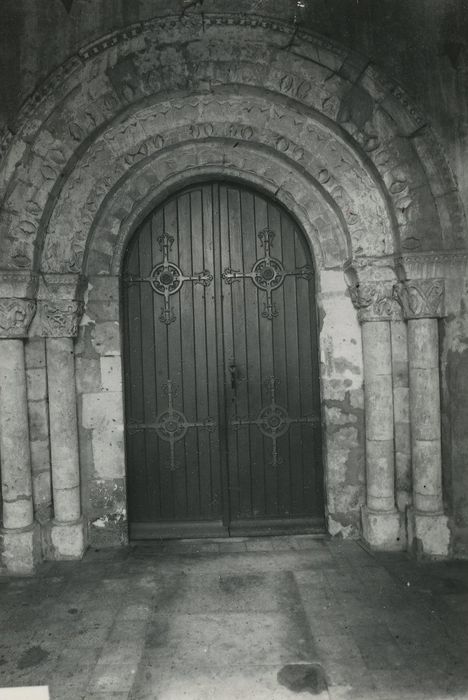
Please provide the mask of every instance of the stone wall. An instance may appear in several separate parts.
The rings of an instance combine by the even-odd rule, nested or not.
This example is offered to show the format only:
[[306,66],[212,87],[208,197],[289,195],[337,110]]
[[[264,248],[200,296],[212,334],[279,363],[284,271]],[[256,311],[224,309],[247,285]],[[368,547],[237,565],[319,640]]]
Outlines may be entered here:
[[363,383],[363,364],[360,326],[352,307],[351,300],[343,295],[343,278],[341,272],[330,271],[322,273],[320,282],[319,311],[321,319],[320,331],[322,406],[326,428],[325,433],[325,453],[328,517],[327,524],[331,535],[356,536],[360,531],[360,505],[365,502],[364,402]]
[[[461,377],[468,345],[463,293],[468,239],[464,215],[453,176],[429,123],[436,115],[413,106],[407,94],[382,75],[369,59],[303,28],[310,25],[378,55],[382,30],[392,24],[396,5],[413,24],[418,18],[431,37],[433,18],[399,3],[382,3],[382,14],[372,16],[370,4],[339,13],[340,21],[333,25],[333,3],[302,8],[294,2],[274,9],[287,23],[266,17],[273,4],[239,5],[237,13],[210,15],[209,10],[223,10],[224,2],[211,2],[172,17],[143,22],[83,48],[84,43],[121,24],[144,19],[158,10],[152,1],[123,11],[119,3],[92,3],[75,0],[68,16],[58,0],[16,17],[22,27],[21,88],[10,92],[8,124],[2,143],[0,239],[0,338],[5,339],[4,370],[20,373],[25,350],[26,372],[20,399],[29,418],[24,427],[4,422],[5,434],[28,434],[30,452],[22,454],[20,482],[43,532],[43,553],[52,559],[81,555],[86,530],[92,543],[120,543],[126,539],[125,465],[119,299],[119,277],[124,249],[140,220],[174,190],[200,178],[236,178],[275,198],[291,212],[310,242],[318,277],[328,527],[331,533],[352,537],[362,532],[370,545],[386,548],[422,547],[426,554],[447,555],[451,525],[453,550],[463,555],[468,527],[464,431],[455,418],[466,416],[468,398]],[[11,512],[23,525],[6,527],[4,561],[12,562],[15,541],[36,546],[32,509],[22,512],[12,499]],[[463,68],[463,50],[452,47],[425,62],[443,71]],[[394,58],[396,45],[386,46],[411,89],[416,75],[428,87],[432,80],[419,60],[412,73]],[[71,56],[13,118],[18,101],[51,67]],[[15,463],[5,439],[1,458],[4,495]],[[48,29],[59,15],[65,28],[51,43]],[[442,462],[439,402],[439,339],[443,414]],[[396,44],[406,47],[410,24],[394,32]],[[263,20],[238,14],[243,9],[265,13]],[[0,399],[8,413],[10,383]],[[421,49],[423,37],[417,32],[413,43]],[[28,323],[17,322],[17,306]],[[439,137],[449,139],[440,120]]]
[[[203,5],[190,8],[187,13],[235,11],[277,16],[324,35],[363,55],[380,70],[403,85],[416,103],[420,105],[442,142],[458,181],[463,200],[468,202],[468,174],[465,165],[468,154],[468,6],[466,0],[378,0],[360,0],[356,3],[345,0],[261,0],[239,0],[234,9],[228,0],[205,0]],[[0,119],[12,123],[21,103],[49,73],[82,46],[115,30],[160,14],[175,14],[183,12],[183,0],[141,0],[137,3],[126,0],[74,0],[69,14],[60,0],[44,2],[25,0],[19,5],[15,0],[3,0],[0,33],[0,80],[3,90]]]
[[83,510],[89,524],[90,543],[100,545],[121,543],[127,540],[125,461],[124,443],[119,292],[119,278],[111,277],[91,277],[88,282],[86,312],[81,324],[76,350],[76,367],[77,387],[80,410],[79,418],[82,472],[83,476]]

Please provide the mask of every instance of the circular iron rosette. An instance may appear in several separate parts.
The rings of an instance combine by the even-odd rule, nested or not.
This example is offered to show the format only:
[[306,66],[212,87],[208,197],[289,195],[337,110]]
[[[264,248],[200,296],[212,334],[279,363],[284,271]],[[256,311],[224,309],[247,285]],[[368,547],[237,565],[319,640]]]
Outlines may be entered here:
[[268,437],[279,437],[283,435],[288,431],[289,425],[289,418],[285,409],[280,406],[276,405],[263,408],[258,416],[257,423],[261,432]]
[[183,438],[187,431],[187,425],[185,417],[183,414],[177,411],[165,411],[158,417],[155,428],[157,433],[160,438],[166,441],[177,441]]
[[281,261],[274,258],[259,259],[254,265],[252,269],[252,272],[254,276],[253,280],[257,287],[263,290],[273,290],[281,286],[284,280],[285,272]]
[[173,263],[168,263],[165,265],[162,263],[155,266],[150,273],[150,282],[152,287],[155,292],[161,295],[165,295],[167,293],[171,295],[179,291],[184,281],[180,279],[183,275],[181,269]]

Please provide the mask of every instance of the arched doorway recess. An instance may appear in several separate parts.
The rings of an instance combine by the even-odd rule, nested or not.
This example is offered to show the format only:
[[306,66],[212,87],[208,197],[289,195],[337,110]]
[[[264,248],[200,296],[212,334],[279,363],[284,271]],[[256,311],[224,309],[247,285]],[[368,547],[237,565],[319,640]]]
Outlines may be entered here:
[[324,531],[318,348],[314,269],[306,240],[290,215],[274,202],[247,187],[232,183],[206,182],[191,186],[159,206],[140,226],[128,245],[123,270],[123,327],[128,495],[130,536],[135,539],[166,536],[235,535]]
[[180,188],[202,179],[239,179],[273,198],[293,214],[310,245],[315,266],[320,335],[320,374],[324,432],[325,491],[327,528],[333,534],[364,537],[375,548],[402,548],[417,541],[428,554],[447,555],[451,534],[443,497],[440,420],[439,327],[444,324],[444,342],[454,334],[466,264],[466,224],[455,181],[428,123],[399,87],[379,75],[373,64],[328,40],[274,19],[234,13],[214,15],[155,18],[98,40],[71,57],[24,105],[13,128],[2,136],[0,240],[1,443],[3,516],[2,561],[10,570],[31,571],[37,558],[80,557],[87,541],[117,544],[127,540],[127,516],[119,284],[123,255],[133,231],[155,207]]

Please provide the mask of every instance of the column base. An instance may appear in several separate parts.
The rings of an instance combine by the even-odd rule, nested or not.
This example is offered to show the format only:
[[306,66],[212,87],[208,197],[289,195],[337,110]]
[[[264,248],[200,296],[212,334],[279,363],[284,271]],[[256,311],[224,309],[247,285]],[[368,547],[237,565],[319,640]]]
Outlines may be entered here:
[[385,512],[371,510],[367,506],[363,506],[361,510],[362,526],[363,536],[366,542],[374,549],[378,549],[386,551],[400,551],[406,549],[406,538],[401,536],[402,530],[402,516],[397,510]]
[[451,534],[448,525],[448,517],[442,513],[424,513],[409,507],[407,512],[408,530],[408,538],[410,543],[418,556],[442,557],[445,558],[449,556],[450,552],[450,544]]
[[15,529],[4,529],[0,530],[0,554],[1,564],[7,574],[23,575],[34,574],[37,563],[41,560],[40,527],[36,522],[27,528]]
[[43,543],[44,555],[47,560],[74,560],[82,558],[86,549],[85,533],[83,517],[77,521],[69,523],[60,522],[53,520],[44,528],[43,535]]

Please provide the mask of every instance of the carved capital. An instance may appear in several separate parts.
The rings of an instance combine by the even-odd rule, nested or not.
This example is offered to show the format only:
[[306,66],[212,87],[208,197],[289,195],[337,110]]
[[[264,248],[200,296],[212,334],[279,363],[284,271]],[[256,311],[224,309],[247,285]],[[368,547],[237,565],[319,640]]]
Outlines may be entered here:
[[27,337],[29,327],[34,316],[36,308],[36,304],[34,300],[17,298],[4,298],[0,300],[0,338],[20,338]]
[[37,274],[30,271],[10,270],[0,270],[0,298],[5,299],[9,298],[24,299],[32,299],[36,298],[38,283],[39,278]]
[[394,296],[398,301],[402,308],[405,319],[432,318],[439,318],[445,316],[445,283],[443,279],[424,279],[422,280],[411,280],[399,283],[394,286]]
[[38,303],[39,329],[40,335],[44,337],[75,337],[78,333],[79,324],[83,311],[83,302],[72,300],[40,300]]
[[400,278],[411,279],[437,279],[441,278],[450,279],[464,277],[466,276],[468,267],[468,254],[466,250],[456,250],[454,251],[443,251],[419,253],[409,253],[395,257],[395,264],[400,270]]
[[358,311],[358,317],[361,322],[379,321],[402,320],[401,310],[393,294],[393,282],[389,281],[371,281],[361,284],[355,284],[348,287],[353,304]]

